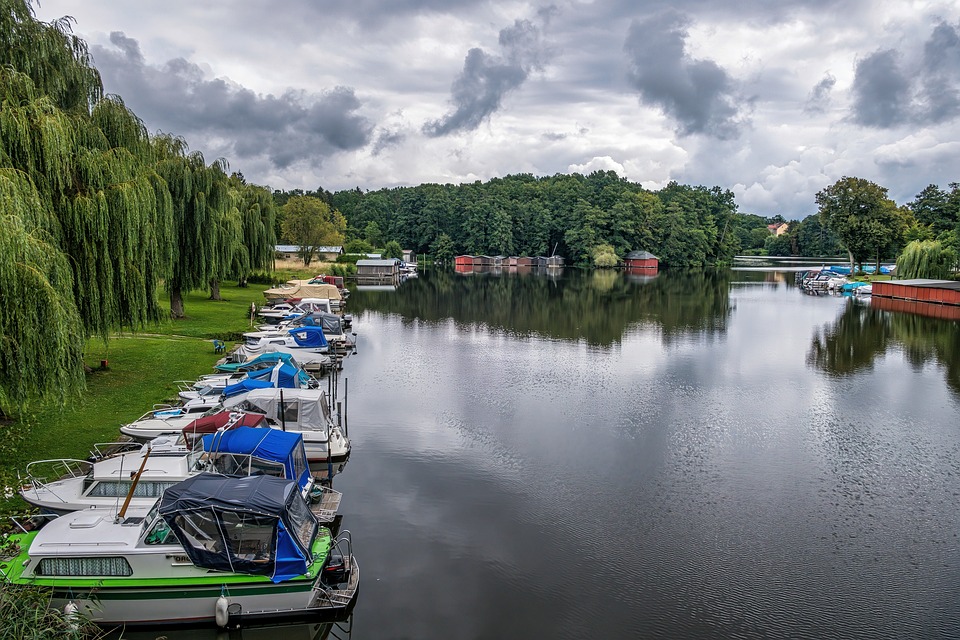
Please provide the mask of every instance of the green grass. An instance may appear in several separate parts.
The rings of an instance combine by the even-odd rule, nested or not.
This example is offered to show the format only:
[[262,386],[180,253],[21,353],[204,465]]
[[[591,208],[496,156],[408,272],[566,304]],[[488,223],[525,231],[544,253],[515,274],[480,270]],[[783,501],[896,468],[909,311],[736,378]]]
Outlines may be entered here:
[[[84,362],[92,370],[86,377],[87,390],[80,398],[66,401],[65,406],[40,407],[2,426],[4,436],[0,441],[0,479],[7,487],[15,483],[17,470],[34,460],[65,457],[85,459],[95,443],[118,441],[120,425],[139,418],[156,404],[176,399],[177,380],[193,380],[213,370],[213,365],[221,356],[214,352],[212,338],[232,340],[250,328],[250,302],[263,303],[263,284],[240,288],[234,285],[221,285],[222,301],[208,300],[209,292],[196,292],[184,297],[185,319],[168,321],[137,334],[119,334],[111,337],[105,345],[101,339],[92,339],[86,344]],[[17,496],[6,501],[7,510],[23,507]],[[104,370],[99,365],[105,359],[108,364]]]

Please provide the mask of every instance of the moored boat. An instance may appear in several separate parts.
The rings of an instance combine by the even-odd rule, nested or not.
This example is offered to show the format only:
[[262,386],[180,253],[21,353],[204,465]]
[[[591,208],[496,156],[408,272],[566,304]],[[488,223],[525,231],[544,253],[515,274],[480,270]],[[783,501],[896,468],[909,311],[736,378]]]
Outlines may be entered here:
[[270,476],[228,477],[202,473],[169,488],[153,506],[116,511],[84,510],[57,517],[38,530],[9,535],[0,569],[8,583],[52,588],[51,607],[72,609],[98,623],[112,625],[228,624],[232,616],[246,620],[287,619],[348,612],[355,602],[360,572],[353,557],[348,531],[335,540],[329,530],[319,526],[294,481]]

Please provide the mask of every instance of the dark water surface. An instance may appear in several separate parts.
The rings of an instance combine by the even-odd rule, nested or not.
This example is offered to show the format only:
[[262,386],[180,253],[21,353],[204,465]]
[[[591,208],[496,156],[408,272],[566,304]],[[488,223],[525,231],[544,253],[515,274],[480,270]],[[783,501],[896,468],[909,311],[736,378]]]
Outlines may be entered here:
[[424,274],[393,291],[357,291],[350,299],[359,352],[345,363],[352,458],[334,486],[343,493],[343,527],[351,530],[362,575],[360,596],[352,618],[352,638],[960,638],[960,328],[959,323],[881,311],[851,298],[803,295],[794,285],[792,272],[663,273],[651,281],[615,273],[568,273],[558,276]]

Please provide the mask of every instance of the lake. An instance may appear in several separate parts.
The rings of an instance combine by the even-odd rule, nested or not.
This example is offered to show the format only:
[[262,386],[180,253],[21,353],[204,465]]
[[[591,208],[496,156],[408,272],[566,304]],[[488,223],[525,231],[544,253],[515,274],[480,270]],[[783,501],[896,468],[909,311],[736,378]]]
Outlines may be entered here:
[[806,295],[795,286],[793,271],[756,268],[702,273],[663,272],[653,279],[616,272],[463,275],[429,271],[393,290],[358,290],[349,300],[359,344],[343,368],[352,458],[333,484],[342,492],[342,527],[351,530],[362,579],[349,638],[943,638],[960,636],[960,323],[880,310],[860,299]]

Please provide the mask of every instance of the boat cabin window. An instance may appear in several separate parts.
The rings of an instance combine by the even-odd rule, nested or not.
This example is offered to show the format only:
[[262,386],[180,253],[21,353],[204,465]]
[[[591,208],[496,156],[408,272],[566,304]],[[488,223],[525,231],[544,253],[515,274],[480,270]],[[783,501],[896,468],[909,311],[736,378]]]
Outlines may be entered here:
[[162,545],[179,544],[179,541],[169,526],[163,518],[156,518],[152,526],[143,541],[149,545]]
[[129,576],[134,572],[125,557],[81,557],[77,558],[57,557],[41,559],[36,571],[36,575],[51,576]]
[[279,403],[277,410],[277,420],[281,422],[295,423],[299,423],[299,403],[293,400],[292,402]]
[[[131,483],[128,481],[101,481],[96,483],[92,486],[87,494],[88,497],[125,497],[129,492]],[[141,497],[154,498],[159,497],[166,489],[175,485],[177,481],[141,481],[137,484],[132,497]]]

